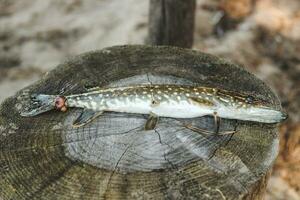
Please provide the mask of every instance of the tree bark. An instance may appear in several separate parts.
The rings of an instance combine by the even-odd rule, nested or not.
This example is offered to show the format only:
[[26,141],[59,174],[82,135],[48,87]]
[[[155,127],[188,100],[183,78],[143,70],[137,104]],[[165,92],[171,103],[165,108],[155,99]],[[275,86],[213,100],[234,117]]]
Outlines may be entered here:
[[148,39],[149,44],[156,45],[167,45],[191,48],[193,44],[194,24],[196,0],[150,0],[149,19],[149,34]]

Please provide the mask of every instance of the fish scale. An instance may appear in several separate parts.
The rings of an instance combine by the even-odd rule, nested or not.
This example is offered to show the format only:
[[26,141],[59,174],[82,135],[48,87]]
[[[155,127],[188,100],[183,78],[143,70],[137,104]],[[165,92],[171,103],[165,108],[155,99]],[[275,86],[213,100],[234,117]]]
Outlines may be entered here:
[[[85,105],[89,104],[90,107],[92,103],[96,103],[100,109],[104,109],[107,111],[111,111],[116,109],[112,107],[114,105],[135,103],[138,102],[146,105],[147,103],[150,107],[153,103],[154,104],[170,102],[176,103],[185,102],[192,104],[191,98],[198,98],[202,101],[204,106],[209,100],[212,100],[212,95],[207,95],[207,89],[201,88],[196,88],[191,86],[179,87],[175,85],[158,85],[146,86],[142,85],[142,86],[129,87],[123,88],[116,88],[94,91],[90,93],[86,93],[82,94],[67,96],[67,105],[71,107],[88,107]],[[126,111],[130,113],[130,110]],[[108,106],[107,104],[112,105]]]
[[[43,105],[48,105],[65,112],[70,107],[76,107],[84,109],[81,115],[77,120],[80,125],[84,125],[96,117],[104,112],[120,112],[142,114],[148,114],[157,117],[186,118],[193,118],[208,115],[224,118],[250,121],[254,121],[266,123],[275,123],[280,122],[286,118],[286,114],[265,105],[265,102],[252,96],[243,93],[239,93],[222,89],[196,86],[178,85],[163,85],[156,84],[152,85],[137,85],[125,87],[104,88],[93,88],[84,93],[66,96],[46,95],[42,94],[36,96],[36,101]],[[24,116],[33,116],[49,110],[49,108],[45,109],[44,107],[38,107],[27,112],[20,113]]]

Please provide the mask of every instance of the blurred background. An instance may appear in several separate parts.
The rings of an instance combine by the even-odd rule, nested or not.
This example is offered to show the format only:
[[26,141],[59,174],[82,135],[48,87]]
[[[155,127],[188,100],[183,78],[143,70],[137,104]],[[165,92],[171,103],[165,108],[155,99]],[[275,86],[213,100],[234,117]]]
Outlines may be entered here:
[[[300,199],[300,59],[300,0],[197,0],[196,19],[193,48],[198,50],[216,55],[241,65],[267,83],[278,95],[281,100],[284,110],[289,113],[289,119],[280,126],[281,139],[279,156],[277,160],[268,186],[266,198],[272,200],[286,199],[293,200]],[[26,86],[34,82],[58,64],[75,55],[85,52],[115,45],[130,44],[144,44],[147,37],[149,0],[142,0],[39,0],[0,0],[0,103],[6,98]]]

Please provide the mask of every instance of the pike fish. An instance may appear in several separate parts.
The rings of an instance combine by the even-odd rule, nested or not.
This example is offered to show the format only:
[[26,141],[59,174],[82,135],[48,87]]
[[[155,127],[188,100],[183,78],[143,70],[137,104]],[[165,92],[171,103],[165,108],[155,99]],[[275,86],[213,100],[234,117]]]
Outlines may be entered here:
[[28,117],[37,115],[53,109],[65,112],[71,107],[82,108],[83,110],[79,117],[75,120],[73,126],[78,127],[83,126],[102,114],[104,112],[120,112],[125,113],[148,114],[149,118],[145,126],[145,130],[153,129],[156,125],[158,117],[183,118],[194,118],[209,115],[222,118],[260,122],[263,123],[278,123],[287,118],[287,114],[283,112],[264,105],[266,103],[250,95],[244,94],[216,88],[180,85],[134,85],[136,86],[105,88],[93,88],[89,89],[84,93],[65,96],[55,95],[37,94],[32,97],[34,107],[23,112],[20,115]]

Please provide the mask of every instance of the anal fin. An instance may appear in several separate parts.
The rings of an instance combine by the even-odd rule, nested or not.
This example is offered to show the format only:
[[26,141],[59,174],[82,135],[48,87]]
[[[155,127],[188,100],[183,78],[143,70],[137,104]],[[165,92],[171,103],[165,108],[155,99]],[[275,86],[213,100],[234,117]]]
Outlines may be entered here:
[[96,111],[89,109],[84,109],[80,115],[73,123],[73,127],[79,127],[83,126],[92,121],[103,113],[103,111]]
[[154,115],[156,114],[150,113],[149,118],[148,118],[144,128],[144,130],[153,130],[156,126],[158,122],[158,116]]

